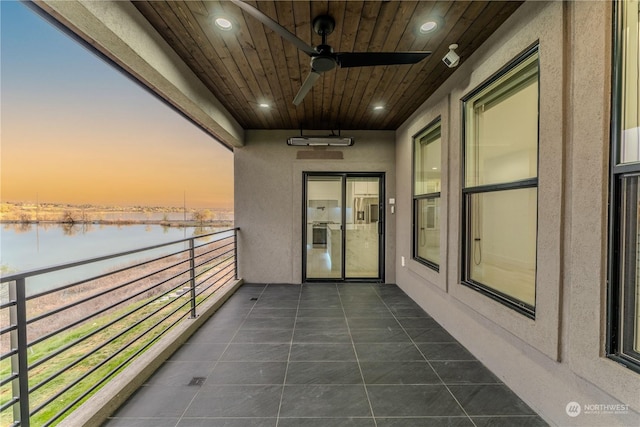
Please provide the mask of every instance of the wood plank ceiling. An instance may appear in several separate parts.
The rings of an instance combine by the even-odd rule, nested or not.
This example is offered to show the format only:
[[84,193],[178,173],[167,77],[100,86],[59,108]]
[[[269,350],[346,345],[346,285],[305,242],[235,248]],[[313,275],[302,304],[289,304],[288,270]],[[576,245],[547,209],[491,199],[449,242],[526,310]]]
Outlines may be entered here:
[[[417,64],[335,69],[324,73],[301,104],[296,107],[292,101],[310,70],[309,57],[229,1],[153,1],[134,1],[136,7],[245,129],[352,129],[395,130],[456,70],[447,67],[441,60],[447,52],[450,44],[457,43],[461,64],[521,5],[519,1],[248,1],[311,46],[319,45],[322,39],[313,31],[311,23],[314,17],[323,14],[330,14],[336,20],[336,28],[326,41],[336,52],[369,51],[401,51],[424,50],[433,52],[431,56]],[[434,16],[441,17],[443,26],[431,34],[422,34],[417,30],[423,22]],[[235,27],[229,31],[222,31],[213,24],[216,17],[227,17]],[[383,110],[373,110],[374,105],[383,105]],[[261,102],[269,104],[269,108],[260,107]]]

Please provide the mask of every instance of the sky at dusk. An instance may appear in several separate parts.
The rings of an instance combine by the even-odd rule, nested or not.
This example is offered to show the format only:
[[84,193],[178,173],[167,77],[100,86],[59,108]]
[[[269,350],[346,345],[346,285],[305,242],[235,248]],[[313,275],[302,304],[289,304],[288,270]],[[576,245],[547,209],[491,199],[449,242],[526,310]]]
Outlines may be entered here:
[[50,202],[84,204],[182,206],[185,192],[187,208],[230,208],[233,204],[233,156],[230,151],[121,73],[110,66],[22,4],[14,1],[0,0],[1,23],[0,98],[0,200],[4,202]]

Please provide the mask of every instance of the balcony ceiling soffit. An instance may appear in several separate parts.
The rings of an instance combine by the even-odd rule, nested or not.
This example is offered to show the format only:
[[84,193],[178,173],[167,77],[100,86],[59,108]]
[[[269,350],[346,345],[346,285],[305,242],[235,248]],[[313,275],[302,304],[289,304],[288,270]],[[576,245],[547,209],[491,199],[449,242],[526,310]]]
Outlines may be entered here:
[[[269,1],[248,2],[309,45],[317,46],[322,40],[312,29],[312,21],[317,15],[330,14],[337,23],[327,42],[336,52],[431,51],[432,55],[416,64],[334,69],[323,73],[299,107],[291,103],[310,70],[309,57],[254,18],[229,1],[153,1],[134,1],[133,4],[244,129],[337,129],[395,130],[455,71],[441,62],[451,43],[457,43],[461,64],[523,3],[515,1]],[[417,31],[423,22],[434,16],[441,18],[441,27],[429,35]],[[226,16],[235,27],[229,31],[220,31],[212,22],[219,16]],[[375,105],[382,105],[382,109],[374,110]]]

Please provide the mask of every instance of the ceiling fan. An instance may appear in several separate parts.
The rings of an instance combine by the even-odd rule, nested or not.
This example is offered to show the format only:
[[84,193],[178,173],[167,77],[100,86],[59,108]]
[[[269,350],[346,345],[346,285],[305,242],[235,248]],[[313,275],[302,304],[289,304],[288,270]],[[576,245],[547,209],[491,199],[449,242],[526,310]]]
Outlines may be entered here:
[[335,27],[335,21],[330,15],[321,15],[316,17],[312,23],[314,31],[322,37],[322,43],[314,48],[302,40],[256,8],[239,0],[230,0],[235,4],[286,40],[292,43],[299,49],[311,57],[311,70],[298,92],[293,101],[296,106],[300,104],[323,72],[332,70],[337,66],[342,68],[384,65],[414,64],[429,56],[432,52],[424,51],[396,52],[359,52],[335,53],[332,48],[326,42],[327,36],[332,33]]

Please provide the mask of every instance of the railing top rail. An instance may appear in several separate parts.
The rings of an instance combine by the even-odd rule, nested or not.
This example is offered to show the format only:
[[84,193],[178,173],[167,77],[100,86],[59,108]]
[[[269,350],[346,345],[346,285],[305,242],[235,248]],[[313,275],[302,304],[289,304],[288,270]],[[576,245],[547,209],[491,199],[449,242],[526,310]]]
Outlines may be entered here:
[[174,245],[192,240],[230,232],[239,230],[239,226],[228,229],[173,241],[136,249],[95,257],[89,258],[72,262],[34,269],[11,274],[6,276],[0,276],[0,283],[4,283],[27,278],[33,276],[52,272],[68,268],[71,268],[87,264],[106,260],[128,255],[147,251],[163,247]]

